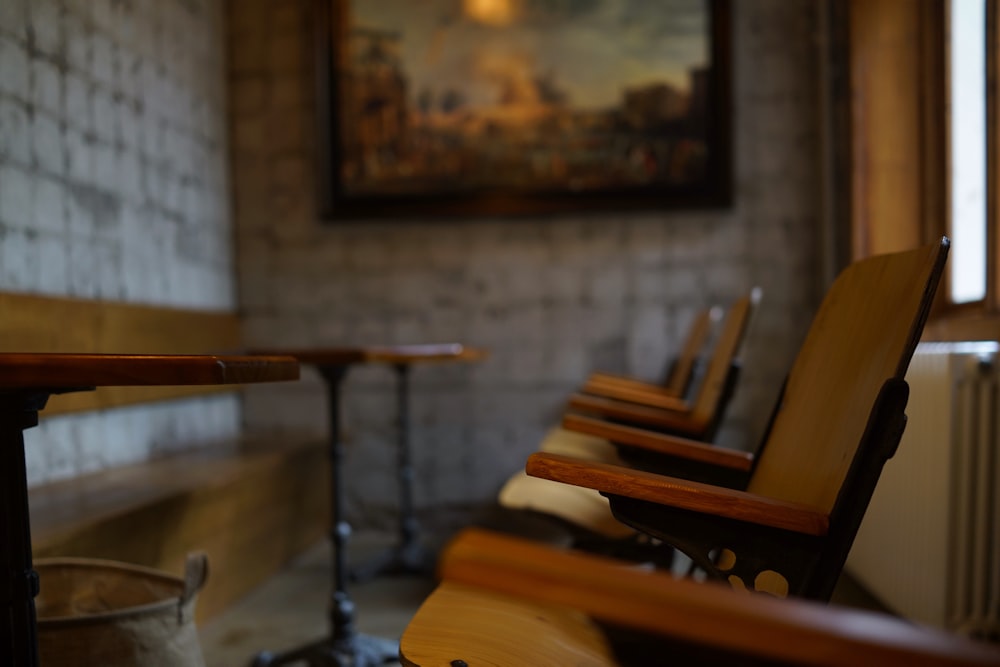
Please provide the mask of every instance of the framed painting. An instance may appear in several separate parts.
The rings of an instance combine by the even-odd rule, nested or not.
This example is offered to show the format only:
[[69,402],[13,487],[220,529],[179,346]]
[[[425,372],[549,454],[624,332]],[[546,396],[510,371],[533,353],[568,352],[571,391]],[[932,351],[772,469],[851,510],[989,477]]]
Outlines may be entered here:
[[731,201],[729,0],[316,0],[321,206],[325,218],[478,216],[653,208],[725,207]]

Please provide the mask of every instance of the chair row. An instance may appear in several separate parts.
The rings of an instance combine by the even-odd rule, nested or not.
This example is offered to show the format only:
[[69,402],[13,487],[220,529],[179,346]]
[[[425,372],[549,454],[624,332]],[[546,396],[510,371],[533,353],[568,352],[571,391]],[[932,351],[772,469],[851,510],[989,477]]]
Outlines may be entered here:
[[[828,291],[791,369],[765,437],[754,456],[720,455],[718,448],[689,436],[710,433],[710,428],[681,437],[570,416],[563,425],[585,424],[617,446],[603,445],[605,454],[589,456],[567,445],[562,453],[541,450],[527,459],[526,476],[597,491],[608,500],[615,519],[648,538],[684,552],[707,578],[726,587],[676,580],[662,572],[636,569],[635,565],[479,533],[465,534],[450,547],[442,565],[443,583],[418,612],[404,636],[400,654],[408,665],[471,664],[658,664],[662,662],[764,664],[1000,664],[998,649],[884,617],[817,605],[829,600],[885,461],[893,455],[903,431],[908,390],[904,377],[941,277],[949,244],[946,239],[916,250],[867,259],[847,267]],[[574,406],[649,397],[645,411],[687,407],[665,390],[599,376],[586,384],[618,395],[570,402]],[[634,446],[623,435],[660,441],[671,456],[699,460],[698,481],[690,480],[685,466],[670,474],[670,459],[659,459],[655,471],[627,462],[620,452]],[[798,599],[779,600],[724,588],[755,590]],[[606,410],[602,414],[621,421],[625,414]]]
[[[744,481],[752,465],[753,455],[710,445],[732,397],[741,368],[741,349],[753,316],[760,303],[761,289],[755,288],[730,306],[720,324],[721,307],[707,309],[698,314],[664,384],[652,383],[628,377],[599,373],[590,376],[579,391],[570,397],[561,425],[551,430],[540,445],[539,451],[623,466],[628,465],[646,470],[683,471],[686,478],[738,484]],[[519,472],[515,473],[500,490],[499,503],[508,510],[534,513],[556,519],[571,532],[576,547],[608,553],[634,554],[663,563],[669,561],[670,551],[658,554],[639,545],[644,544],[641,534],[614,518],[607,500],[592,489],[555,483]]]

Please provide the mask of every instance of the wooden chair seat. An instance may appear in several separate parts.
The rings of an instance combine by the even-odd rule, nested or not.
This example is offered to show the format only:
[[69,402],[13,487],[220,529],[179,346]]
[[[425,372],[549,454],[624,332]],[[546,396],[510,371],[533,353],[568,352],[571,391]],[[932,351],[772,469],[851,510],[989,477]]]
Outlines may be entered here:
[[[594,490],[576,486],[552,483],[551,481],[528,476],[522,469],[507,480],[497,496],[501,506],[513,510],[534,512],[557,518],[577,530],[611,540],[617,540],[627,538],[635,534],[634,530],[617,520],[611,512],[606,498]],[[540,450],[555,453],[567,453],[587,460],[623,464],[615,447],[603,439],[554,427],[543,440]]]
[[601,461],[611,463],[621,463],[622,461],[617,448],[611,443],[600,437],[561,427],[554,427],[548,432],[539,447],[539,451],[561,454],[574,455],[587,460]]
[[526,466],[527,474],[598,490],[609,497],[614,515],[634,528],[680,549],[711,577],[752,589],[762,573],[772,573],[784,580],[789,594],[822,600],[829,599],[885,461],[894,454],[904,427],[908,388],[903,378],[922,330],[944,268],[950,242],[944,239],[919,249],[866,259],[845,268],[827,293],[792,368],[770,428],[745,489],[733,489],[542,452],[531,455]]
[[637,534],[634,529],[615,518],[606,499],[596,490],[564,484],[554,484],[549,481],[528,475],[521,470],[506,482],[499,495],[500,504],[507,508],[540,513],[563,521],[576,532],[582,531],[589,536],[600,536],[609,540],[625,539]]
[[583,613],[563,606],[540,603],[460,583],[446,582],[441,584],[423,604],[408,626],[401,640],[401,664],[413,667],[453,667],[457,664],[509,666],[573,665],[583,667],[609,667],[617,664],[610,646],[599,627]]
[[[567,551],[478,530],[468,530],[448,547],[439,566],[443,582],[425,602],[403,634],[400,651],[404,665],[424,667],[452,667],[456,665],[618,665],[626,661],[624,648],[632,649],[631,664],[750,664],[930,666],[999,664],[998,648],[875,613],[806,602],[749,595],[721,587],[677,579],[598,556]],[[633,630],[628,647],[615,640],[619,628]]]

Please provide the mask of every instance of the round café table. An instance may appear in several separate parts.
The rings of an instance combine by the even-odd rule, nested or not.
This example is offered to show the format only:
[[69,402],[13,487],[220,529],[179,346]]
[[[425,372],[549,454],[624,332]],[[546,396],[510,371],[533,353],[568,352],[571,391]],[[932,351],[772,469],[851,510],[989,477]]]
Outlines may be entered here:
[[[409,376],[413,365],[439,362],[469,362],[485,359],[486,351],[454,343],[416,345],[254,349],[254,353],[291,356],[317,370],[326,385],[328,404],[331,487],[331,518],[330,537],[333,544],[331,570],[333,582],[329,610],[329,636],[279,654],[261,652],[254,658],[253,667],[269,667],[304,662],[312,667],[366,667],[398,660],[398,641],[358,634],[354,627],[354,605],[347,590],[347,579],[364,580],[382,573],[425,572],[430,564],[419,538],[419,524],[415,516],[412,491],[413,479],[409,425]],[[391,366],[396,375],[397,415],[397,475],[399,483],[399,542],[371,562],[351,573],[347,569],[346,548],[351,528],[343,513],[344,491],[342,481],[343,446],[340,437],[340,395],[342,383],[350,367],[363,364],[383,364]]]
[[172,355],[23,353],[0,353],[0,525],[0,551],[4,572],[0,577],[0,604],[7,610],[0,622],[0,664],[21,667],[38,667],[37,625],[35,602],[39,589],[38,575],[33,568],[23,430],[38,424],[38,415],[51,395],[88,390],[106,386],[159,386],[236,384],[292,380],[299,379],[299,365],[295,359],[285,356]]

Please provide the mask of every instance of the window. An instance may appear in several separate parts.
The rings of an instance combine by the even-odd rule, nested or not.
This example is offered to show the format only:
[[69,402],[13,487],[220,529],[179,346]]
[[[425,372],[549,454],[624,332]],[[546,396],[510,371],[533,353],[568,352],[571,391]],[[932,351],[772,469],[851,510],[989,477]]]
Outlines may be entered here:
[[986,299],[987,273],[987,58],[986,0],[951,0],[948,20],[949,134],[950,179],[949,235],[953,242],[949,275],[949,299],[954,304],[981,302]]

